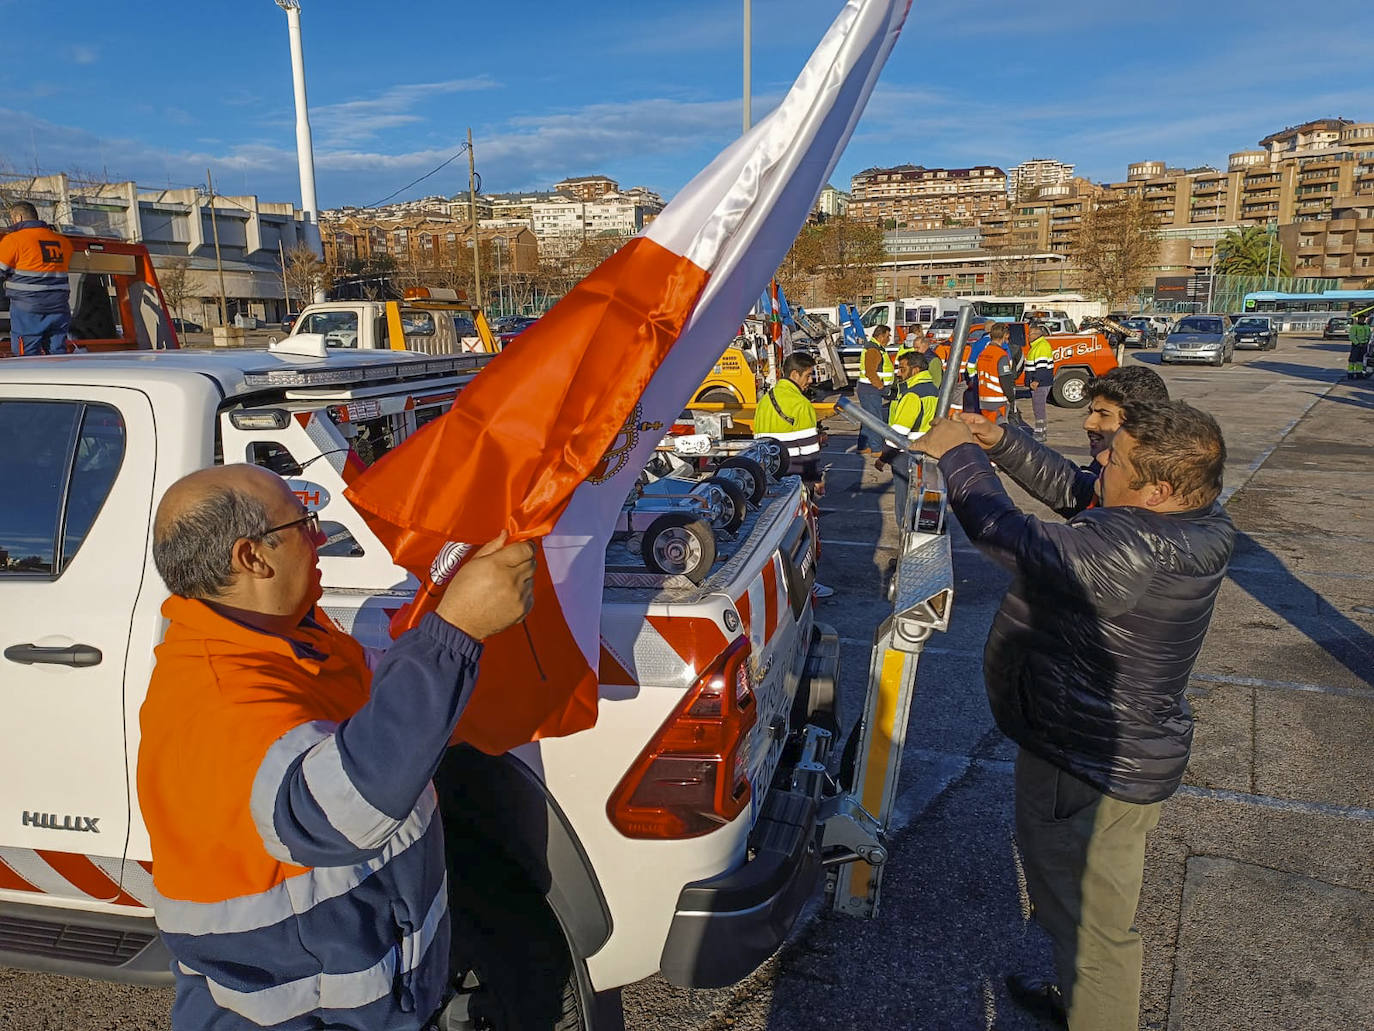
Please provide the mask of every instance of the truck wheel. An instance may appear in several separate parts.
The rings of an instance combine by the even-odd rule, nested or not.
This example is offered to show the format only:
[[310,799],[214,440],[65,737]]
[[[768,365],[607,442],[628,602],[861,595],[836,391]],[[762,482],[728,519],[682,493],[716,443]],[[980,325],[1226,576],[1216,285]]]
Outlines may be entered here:
[[717,468],[718,475],[729,469],[729,476],[742,488],[751,504],[760,505],[767,492],[767,473],[762,464],[750,458],[735,456],[722,461]]
[[739,398],[730,390],[722,387],[713,387],[702,392],[694,401],[711,404],[720,404],[733,407],[740,407],[741,403]]
[[1089,376],[1080,369],[1068,370],[1056,378],[1052,386],[1051,395],[1052,399],[1057,406],[1067,408],[1080,408],[1086,405],[1089,399],[1086,388]]
[[646,567],[656,572],[668,575],[685,575],[694,583],[700,583],[706,578],[715,560],[716,548],[714,532],[709,524],[684,512],[669,512],[655,519],[643,535],[641,551]]
[[[451,963],[457,994],[437,1022],[443,1031],[582,1031],[588,1024],[565,936],[546,903],[518,871],[508,864],[481,863],[480,892],[473,882],[451,891]],[[452,872],[449,880],[474,877],[471,868]]]
[[697,484],[692,493],[703,494],[719,507],[720,517],[712,521],[713,528],[732,535],[737,533],[747,516],[748,504],[746,492],[733,478],[713,475]]

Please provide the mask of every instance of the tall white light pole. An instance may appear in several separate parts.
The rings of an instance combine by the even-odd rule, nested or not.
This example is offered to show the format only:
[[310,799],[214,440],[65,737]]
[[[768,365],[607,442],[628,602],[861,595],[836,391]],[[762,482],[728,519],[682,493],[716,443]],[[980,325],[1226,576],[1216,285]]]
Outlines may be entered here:
[[[291,50],[296,122],[296,138],[301,194],[301,208],[307,224],[316,224],[318,217],[312,138],[308,115],[308,108],[305,78],[299,0],[274,0],[287,14]],[[323,291],[317,291],[315,301],[324,301]]]
[[746,133],[751,127],[752,122],[751,113],[751,96],[752,92],[751,77],[752,31],[752,0],[743,0],[743,129]]

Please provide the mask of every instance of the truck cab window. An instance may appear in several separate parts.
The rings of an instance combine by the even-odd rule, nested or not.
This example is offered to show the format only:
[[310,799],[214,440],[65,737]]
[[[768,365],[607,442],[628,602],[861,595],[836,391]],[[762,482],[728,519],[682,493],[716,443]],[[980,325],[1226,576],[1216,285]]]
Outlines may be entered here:
[[356,312],[344,311],[326,311],[311,313],[303,320],[303,324],[298,332],[323,334],[326,346],[333,348],[357,348],[359,344],[359,319]]
[[0,433],[8,440],[25,440],[25,447],[0,451],[0,481],[9,493],[11,502],[0,509],[0,575],[58,575],[73,560],[105,501],[122,464],[125,448],[125,427],[119,413],[113,407],[75,402],[0,401]]

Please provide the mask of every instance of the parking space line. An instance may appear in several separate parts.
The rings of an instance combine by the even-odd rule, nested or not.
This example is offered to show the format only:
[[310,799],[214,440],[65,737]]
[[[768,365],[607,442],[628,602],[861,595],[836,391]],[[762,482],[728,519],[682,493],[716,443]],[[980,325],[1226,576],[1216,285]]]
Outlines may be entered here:
[[1232,676],[1194,672],[1189,679],[1193,681],[1248,687],[1255,687],[1311,693],[1317,693],[1348,697],[1364,698],[1374,700],[1374,688],[1346,688],[1328,685],[1269,680],[1260,678]]
[[1374,809],[1329,803],[1300,801],[1247,793],[1228,789],[1210,788],[1185,784],[1179,788],[1177,795],[1229,802],[1306,815],[1334,816],[1361,822],[1374,822]]
[[1224,488],[1219,499],[1224,506],[1234,494],[1248,483],[1278,447],[1317,403],[1326,397],[1340,381],[1333,380],[1321,391],[1312,395],[1311,399],[1301,410],[1280,432],[1275,440],[1248,465],[1239,483]]

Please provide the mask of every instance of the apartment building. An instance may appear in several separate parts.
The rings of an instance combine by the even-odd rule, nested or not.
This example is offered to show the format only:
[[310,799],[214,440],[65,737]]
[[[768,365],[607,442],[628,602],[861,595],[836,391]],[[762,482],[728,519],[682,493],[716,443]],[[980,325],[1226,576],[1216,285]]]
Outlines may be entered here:
[[985,246],[993,251],[1022,253],[1045,252],[1066,255],[1072,250],[1084,218],[1107,192],[1106,188],[1081,178],[1072,178],[1066,181],[1039,186],[1032,194],[1024,194],[1006,210],[982,217],[981,225]]
[[1007,169],[1007,191],[1009,202],[1014,205],[1018,199],[1027,199],[1034,196],[1040,187],[1057,185],[1073,181],[1075,165],[1048,158],[1034,158]]
[[[1228,230],[1250,225],[1275,224],[1294,257],[1296,274],[1361,278],[1360,256],[1350,249],[1359,238],[1358,213],[1374,202],[1374,123],[1357,123],[1341,119],[1319,119],[1266,136],[1256,149],[1233,152],[1224,171],[1208,167],[1189,169],[1170,168],[1160,161],[1140,161],[1128,167],[1126,181],[1109,186],[1116,195],[1140,195],[1157,216],[1165,246],[1160,265],[1172,268],[1207,268],[1217,240]],[[1339,216],[1342,227],[1329,232],[1325,227]]]
[[580,201],[595,201],[607,195],[621,192],[619,185],[614,179],[600,175],[565,178],[554,185],[554,191]]
[[878,224],[888,229],[931,230],[960,225],[976,226],[987,216],[1007,209],[1007,175],[1001,168],[983,165],[957,169],[927,168],[917,165],[902,165],[889,168],[870,168],[852,177],[849,216],[855,220]]
[[[367,262],[383,256],[391,258],[401,270],[417,270],[449,267],[466,260],[472,246],[471,222],[437,215],[415,214],[399,218],[372,217],[370,213],[364,216],[352,215],[337,219],[322,220],[320,228],[326,263],[338,269],[357,261]],[[538,266],[539,251],[536,237],[524,223],[498,227],[478,224],[478,237],[484,250],[499,256],[506,269],[515,273],[533,272]]]
[[815,212],[825,218],[842,217],[848,215],[852,196],[828,183],[822,190],[817,200]]

